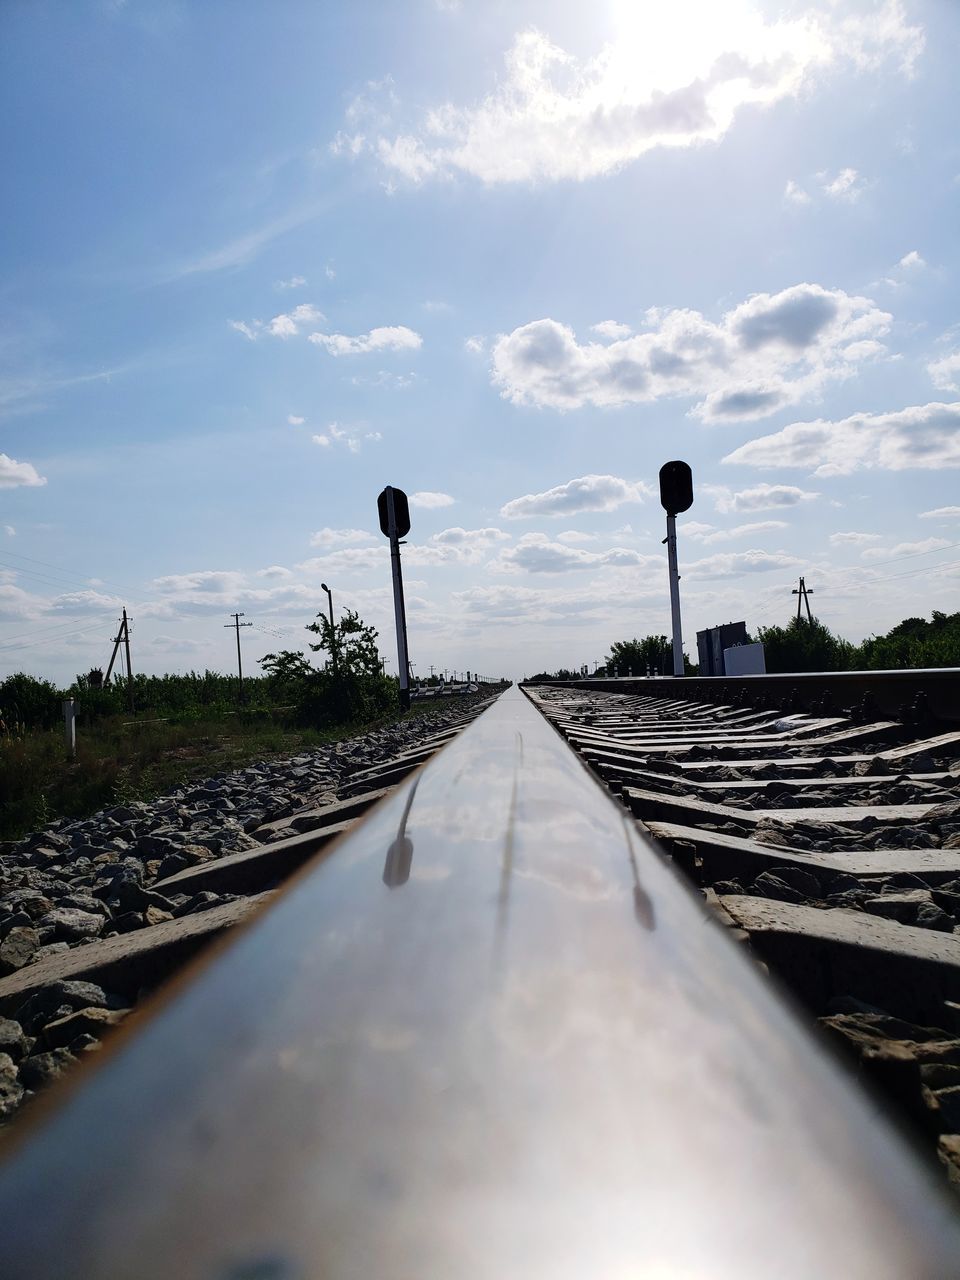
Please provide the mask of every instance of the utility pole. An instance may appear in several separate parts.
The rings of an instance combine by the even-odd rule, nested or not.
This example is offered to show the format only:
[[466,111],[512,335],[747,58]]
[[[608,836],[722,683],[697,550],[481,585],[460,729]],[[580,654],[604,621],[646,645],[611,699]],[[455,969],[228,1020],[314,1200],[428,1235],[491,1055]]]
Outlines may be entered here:
[[241,623],[240,618],[246,615],[242,612],[236,612],[231,615],[235,621],[231,624],[224,624],[225,629],[235,628],[238,664],[238,701],[243,703],[242,665],[240,636],[240,628],[252,626],[252,623]]
[[805,580],[802,575],[799,579],[799,585],[798,589],[793,589],[791,594],[797,595],[798,599],[797,608],[797,622],[801,621],[801,605],[805,603],[808,622],[812,623],[812,617],[809,600],[809,595],[814,594],[813,590],[808,590],[805,585]]
[[328,596],[329,611],[331,658],[334,678],[338,679],[339,674],[338,667],[337,644],[334,619],[334,613],[331,589],[325,583],[321,583],[321,589],[325,591]]
[[114,647],[103,684],[108,684],[121,643],[124,644],[126,659],[126,674],[128,694],[128,702],[130,713],[134,714],[134,695],[130,653],[129,628],[129,623],[125,607],[124,606],[119,624],[118,634],[114,639]]

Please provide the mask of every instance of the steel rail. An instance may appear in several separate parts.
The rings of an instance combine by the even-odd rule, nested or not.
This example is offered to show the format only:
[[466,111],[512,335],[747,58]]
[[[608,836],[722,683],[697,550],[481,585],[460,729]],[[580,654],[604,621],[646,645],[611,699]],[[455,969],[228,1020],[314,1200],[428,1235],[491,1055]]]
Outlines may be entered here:
[[698,698],[717,704],[740,698],[749,703],[762,697],[781,707],[793,700],[796,707],[814,708],[826,694],[835,706],[853,706],[869,693],[879,714],[897,716],[922,693],[935,717],[952,723],[960,721],[960,667],[877,671],[856,671],[701,677],[632,676],[539,682],[580,689],[689,699]]
[[751,962],[734,946],[523,694],[513,688],[370,814],[135,1028],[32,1123],[0,1169],[0,1268],[6,1279],[285,1280],[395,1276],[496,1280],[601,1277],[858,1277],[938,1280],[957,1273],[960,1237],[951,1207],[933,1179],[812,1039]]

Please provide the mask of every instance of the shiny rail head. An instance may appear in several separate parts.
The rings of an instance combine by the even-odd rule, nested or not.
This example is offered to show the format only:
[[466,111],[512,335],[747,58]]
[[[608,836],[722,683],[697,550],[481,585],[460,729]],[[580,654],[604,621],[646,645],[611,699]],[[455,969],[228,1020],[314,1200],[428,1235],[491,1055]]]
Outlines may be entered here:
[[957,1274],[960,1234],[943,1194],[805,1032],[520,691],[513,688],[348,835],[327,859],[299,881],[82,1084],[0,1171],[0,1255],[9,1280],[46,1280],[69,1272],[88,1279],[232,1280],[375,1276],[580,1280],[584,1277],[943,1277]]

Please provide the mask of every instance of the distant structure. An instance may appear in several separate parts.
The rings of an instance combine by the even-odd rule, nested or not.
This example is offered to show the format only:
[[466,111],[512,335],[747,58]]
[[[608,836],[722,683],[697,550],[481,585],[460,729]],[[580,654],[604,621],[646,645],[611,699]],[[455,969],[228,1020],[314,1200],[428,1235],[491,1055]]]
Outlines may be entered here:
[[749,643],[745,621],[727,624],[697,632],[699,671],[700,676],[734,676],[766,673],[763,643]]

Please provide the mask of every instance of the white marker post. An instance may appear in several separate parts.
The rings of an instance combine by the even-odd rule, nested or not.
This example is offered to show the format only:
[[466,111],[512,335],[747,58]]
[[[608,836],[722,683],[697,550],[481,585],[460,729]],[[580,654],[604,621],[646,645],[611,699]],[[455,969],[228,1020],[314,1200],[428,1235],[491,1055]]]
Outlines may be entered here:
[[65,741],[67,753],[72,759],[76,757],[76,710],[75,699],[65,699],[62,704],[65,726]]
[[409,532],[410,524],[407,495],[401,490],[388,486],[379,494],[378,503],[381,530],[389,538],[390,544],[395,614],[397,632],[401,711],[406,712],[410,706],[408,649],[400,554],[400,540]]
[[667,533],[668,567],[671,607],[673,650],[673,673],[676,678],[684,676],[682,630],[679,591],[679,579],[676,532],[676,515],[689,509],[693,501],[692,473],[689,465],[681,461],[671,461],[662,466],[659,473],[661,503],[667,513]]

